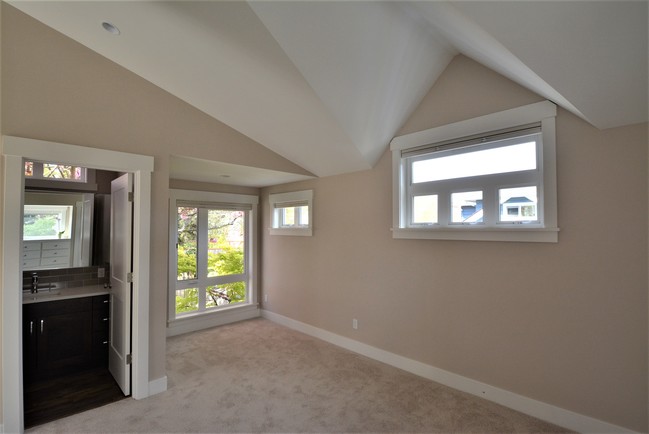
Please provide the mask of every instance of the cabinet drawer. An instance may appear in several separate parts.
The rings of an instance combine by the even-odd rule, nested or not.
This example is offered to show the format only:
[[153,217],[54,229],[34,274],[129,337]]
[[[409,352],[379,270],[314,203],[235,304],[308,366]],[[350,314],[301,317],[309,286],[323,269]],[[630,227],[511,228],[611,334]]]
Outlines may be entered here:
[[93,320],[93,331],[107,331],[109,326],[109,301],[110,297],[107,293],[106,295],[96,296],[92,298]]
[[94,296],[93,299],[93,312],[108,312],[110,295],[108,294],[104,294],[106,295]]
[[102,315],[93,314],[93,331],[101,331],[108,330],[109,326],[109,316],[107,312],[106,314]]
[[69,258],[70,254],[70,250],[68,249],[53,249],[51,250],[43,250],[42,253],[42,258],[61,257]]
[[41,261],[41,265],[45,266],[46,265],[55,265],[68,266],[69,264],[69,257],[55,257],[51,258],[43,258]]
[[108,348],[109,346],[108,331],[104,332],[94,332],[92,342],[92,361],[95,366],[108,366]]
[[22,262],[23,268],[27,268],[36,267],[40,266],[41,263],[40,258],[38,259],[31,259],[23,260]]
[[40,258],[41,253],[40,250],[27,250],[29,251],[25,251],[22,253],[22,257],[24,260],[29,259],[36,259]]
[[41,249],[41,242],[29,242],[27,243],[23,243],[22,247],[23,251],[40,251]]
[[56,241],[43,241],[42,244],[42,250],[68,249],[70,248],[70,242],[67,240],[60,240]]

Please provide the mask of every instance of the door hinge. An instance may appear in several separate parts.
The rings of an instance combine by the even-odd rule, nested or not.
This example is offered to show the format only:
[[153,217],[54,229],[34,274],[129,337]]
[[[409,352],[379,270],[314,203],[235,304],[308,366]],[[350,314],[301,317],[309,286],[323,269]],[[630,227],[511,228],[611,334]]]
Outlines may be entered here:
[[126,357],[126,364],[128,365],[132,364],[132,354],[127,354]]
[[134,200],[134,193],[132,192],[128,192],[128,200],[129,202],[133,202]]
[[133,281],[133,274],[134,273],[131,272],[127,273],[126,277],[127,283],[132,283]]

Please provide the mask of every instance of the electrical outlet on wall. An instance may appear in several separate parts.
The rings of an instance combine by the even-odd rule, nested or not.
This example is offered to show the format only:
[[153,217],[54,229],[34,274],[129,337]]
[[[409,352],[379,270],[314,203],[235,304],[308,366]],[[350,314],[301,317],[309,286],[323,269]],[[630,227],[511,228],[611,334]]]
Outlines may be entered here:
[[352,322],[352,325],[353,329],[358,329],[358,321],[355,317]]
[[97,269],[97,276],[98,278],[102,278],[105,277],[105,268],[101,267]]

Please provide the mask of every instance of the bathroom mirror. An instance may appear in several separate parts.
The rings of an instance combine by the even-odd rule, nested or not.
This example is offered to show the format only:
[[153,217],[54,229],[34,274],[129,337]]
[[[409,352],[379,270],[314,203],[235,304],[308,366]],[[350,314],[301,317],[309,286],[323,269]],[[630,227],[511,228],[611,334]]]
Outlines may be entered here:
[[22,261],[24,271],[64,268],[85,267],[104,264],[108,259],[108,239],[110,203],[110,195],[79,192],[65,192],[31,191],[27,190],[24,195]]
[[94,241],[95,193],[73,192],[25,191],[24,197],[22,258],[23,270],[37,270],[61,268],[83,267],[93,265],[93,253]]

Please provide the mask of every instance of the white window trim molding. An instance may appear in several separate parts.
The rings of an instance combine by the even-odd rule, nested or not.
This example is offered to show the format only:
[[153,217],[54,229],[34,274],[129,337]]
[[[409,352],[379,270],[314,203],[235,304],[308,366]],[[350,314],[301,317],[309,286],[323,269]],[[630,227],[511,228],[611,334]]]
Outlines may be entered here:
[[[258,264],[258,209],[259,197],[252,195],[173,189],[169,189],[170,200],[169,213],[169,242],[168,307],[167,336],[171,336],[259,316],[259,311],[257,298]],[[190,201],[200,203],[214,203],[247,204],[251,205],[250,216],[247,227],[249,246],[246,260],[249,271],[249,275],[247,283],[249,297],[248,302],[197,313],[191,313],[176,317],[175,308],[177,253],[175,242],[176,236],[177,201]]]
[[[270,235],[308,236],[313,236],[313,190],[298,191],[282,193],[273,193],[269,195],[270,215],[271,226],[269,230]],[[289,203],[291,202],[305,202],[308,207],[308,219],[309,223],[308,227],[297,227],[293,228],[283,227],[279,227],[277,214],[275,205],[283,203]]]
[[[390,148],[393,154],[393,238],[402,239],[421,239],[524,242],[558,242],[556,164],[556,130],[555,125],[556,105],[548,100],[532,104],[405,135],[396,137],[391,141]],[[407,228],[402,224],[405,220],[405,211],[401,205],[407,195],[403,165],[402,152],[410,149],[432,144],[529,124],[541,122],[543,146],[543,180],[544,228],[511,227],[505,228],[466,226],[455,228],[444,227],[438,228]]]
[[23,412],[22,355],[22,301],[20,291],[16,290],[22,286],[22,264],[18,252],[22,243],[21,222],[23,202],[24,178],[24,160],[29,159],[57,161],[97,169],[134,173],[133,269],[134,275],[133,287],[132,346],[132,396],[136,399],[142,399],[151,395],[149,379],[149,306],[151,173],[154,168],[154,158],[148,156],[18,137],[2,136],[2,151],[4,174],[2,245],[2,400],[3,428],[8,432],[22,432],[24,428]]

